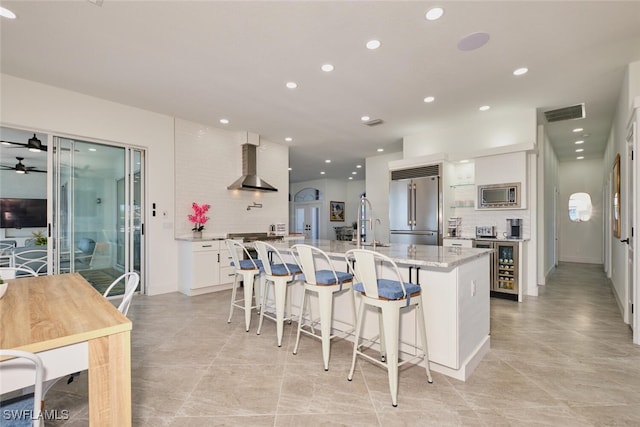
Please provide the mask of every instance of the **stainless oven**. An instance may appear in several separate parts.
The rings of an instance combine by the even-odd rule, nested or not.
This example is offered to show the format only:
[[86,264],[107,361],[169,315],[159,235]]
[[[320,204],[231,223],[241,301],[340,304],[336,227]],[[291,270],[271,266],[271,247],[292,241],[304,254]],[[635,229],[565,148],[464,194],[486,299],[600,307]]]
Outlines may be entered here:
[[[267,233],[256,232],[254,233],[230,233],[226,236],[230,239],[242,239],[243,243],[248,243],[260,240],[269,242],[274,241],[283,241],[283,235],[271,235]],[[257,251],[252,247],[248,245],[247,250],[249,252],[249,256],[253,259],[257,259]],[[246,252],[243,257],[247,259]]]

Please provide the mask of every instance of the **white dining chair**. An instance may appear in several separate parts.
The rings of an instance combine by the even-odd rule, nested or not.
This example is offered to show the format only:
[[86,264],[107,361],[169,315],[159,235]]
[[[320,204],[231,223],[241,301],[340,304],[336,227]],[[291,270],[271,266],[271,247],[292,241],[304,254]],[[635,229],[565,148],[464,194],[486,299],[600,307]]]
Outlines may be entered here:
[[27,267],[0,267],[0,278],[8,280],[24,277],[36,277],[39,275],[35,271]]
[[14,267],[28,268],[36,272],[38,275],[47,273],[47,267],[48,257],[46,249],[29,249],[18,248],[13,250],[14,254]]
[[[43,425],[41,414],[44,406],[43,395],[43,384],[44,368],[41,358],[36,354],[20,350],[6,349],[0,349],[0,358],[9,357],[28,361],[29,365],[33,364],[34,384],[34,391],[31,393],[0,401],[0,416],[2,421],[0,425],[5,425],[15,427],[30,426],[39,427]],[[12,359],[3,360],[0,364],[6,363],[6,367],[1,368],[9,370],[15,369],[21,371],[26,367],[21,363],[9,363]]]
[[[295,345],[293,355],[297,354],[299,346],[301,333],[321,340],[324,370],[329,371],[330,341],[335,338],[343,338],[351,334],[354,330],[356,322],[355,315],[355,297],[352,289],[353,275],[347,272],[337,271],[328,255],[320,249],[306,244],[298,244],[291,247],[291,253],[302,271],[304,279],[304,290],[302,298]],[[333,303],[334,297],[344,292],[348,292],[350,297],[352,321],[350,330],[332,332],[333,314]],[[316,294],[318,300],[319,318],[313,318],[310,301],[310,294]],[[315,331],[319,322],[320,334]],[[322,268],[318,267],[322,263]]]
[[[429,363],[426,330],[420,285],[404,282],[396,263],[387,256],[370,250],[358,249],[352,249],[345,253],[346,262],[352,265],[356,281],[353,289],[361,295],[356,324],[356,328],[351,367],[348,377],[349,382],[353,379],[356,357],[359,356],[387,370],[392,406],[397,407],[398,383],[398,368],[407,363],[423,360],[425,365],[428,383],[432,383]],[[422,346],[414,348],[417,354],[398,363],[399,354],[400,310],[415,307],[419,336]],[[381,361],[365,353],[360,341],[366,305],[372,307],[378,312],[378,319],[381,355]],[[392,279],[380,278],[378,272],[382,265],[389,267],[390,273],[396,277]]]
[[[132,301],[133,295],[137,288],[140,280],[140,275],[136,272],[129,272],[123,274],[112,282],[103,295],[105,298],[112,299],[122,298],[122,300],[118,306],[119,311],[126,316]],[[124,280],[125,282],[124,294],[114,296],[110,296],[110,293],[114,287]]]
[[[233,315],[234,307],[240,308],[244,311],[245,323],[245,331],[249,331],[252,310],[260,307],[260,283],[255,279],[259,278],[263,269],[261,261],[252,259],[247,248],[243,244],[236,240],[226,238],[225,242],[232,258],[232,264],[234,268],[234,281],[232,289],[229,317],[227,323],[230,323]],[[243,286],[243,295],[241,299],[237,297],[240,276],[242,278]],[[239,254],[245,255],[247,259],[240,259]],[[255,304],[252,304],[252,300],[255,300]]]
[[4,241],[0,243],[0,267],[14,267],[14,258],[13,251],[16,245],[14,241]]
[[[257,333],[260,336],[264,318],[266,317],[276,322],[277,342],[278,347],[282,347],[282,340],[285,320],[292,320],[290,304],[290,298],[287,298],[287,287],[294,282],[295,277],[302,272],[298,265],[285,262],[280,252],[272,245],[262,241],[256,241],[254,244],[260,260],[264,269],[265,288],[263,292],[260,313],[260,318]],[[275,315],[267,314],[267,297],[270,284],[273,285],[275,309]],[[275,262],[270,262],[270,254],[277,261]],[[285,305],[287,305],[287,309],[285,312]]]

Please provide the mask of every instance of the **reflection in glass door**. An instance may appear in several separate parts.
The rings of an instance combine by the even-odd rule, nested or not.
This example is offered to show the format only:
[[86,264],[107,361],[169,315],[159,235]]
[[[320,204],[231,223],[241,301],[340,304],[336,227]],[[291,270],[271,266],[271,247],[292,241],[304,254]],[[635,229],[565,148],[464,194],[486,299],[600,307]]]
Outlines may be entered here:
[[133,149],[64,138],[54,137],[53,169],[53,227],[52,231],[54,268],[55,273],[78,272],[102,293],[122,272],[137,271],[142,275],[141,261],[142,213],[143,152]]

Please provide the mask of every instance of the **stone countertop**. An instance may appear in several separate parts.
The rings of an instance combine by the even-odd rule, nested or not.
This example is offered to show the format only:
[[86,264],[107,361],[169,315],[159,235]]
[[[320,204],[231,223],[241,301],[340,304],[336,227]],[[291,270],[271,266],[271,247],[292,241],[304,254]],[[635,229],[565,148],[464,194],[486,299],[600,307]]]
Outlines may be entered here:
[[[396,243],[383,246],[376,246],[376,251],[387,256],[399,264],[444,269],[450,269],[490,253],[493,249],[449,247],[421,245],[395,244]],[[354,242],[346,241],[322,240],[307,240],[302,241],[268,242],[279,250],[286,251],[293,245],[303,243],[319,248],[331,256],[343,257],[346,251],[357,248]],[[362,247],[366,249],[373,249],[370,245]]]
[[444,239],[457,240],[467,240],[486,241],[509,242],[523,242],[531,240],[528,238],[518,238],[520,239],[512,238],[488,238],[468,237],[444,237]]
[[225,240],[226,239],[226,235],[206,235],[199,239],[195,238],[191,235],[187,235],[183,236],[180,236],[175,238],[175,240],[180,241],[196,242],[213,241]]

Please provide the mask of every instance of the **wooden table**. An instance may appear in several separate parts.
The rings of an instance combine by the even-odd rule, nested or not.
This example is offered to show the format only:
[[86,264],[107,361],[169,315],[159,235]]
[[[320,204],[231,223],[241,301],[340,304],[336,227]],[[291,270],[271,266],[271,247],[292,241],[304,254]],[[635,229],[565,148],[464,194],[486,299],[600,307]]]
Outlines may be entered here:
[[[100,294],[78,273],[9,280],[6,295],[0,301],[0,348],[21,350],[38,353],[43,360],[45,367],[45,380],[88,369],[89,393],[89,417],[91,426],[130,426],[132,417],[131,410],[131,357],[130,340],[131,322]],[[0,369],[0,393],[21,387],[19,376],[14,375],[6,369]],[[16,361],[6,361],[0,365],[5,367]]]

